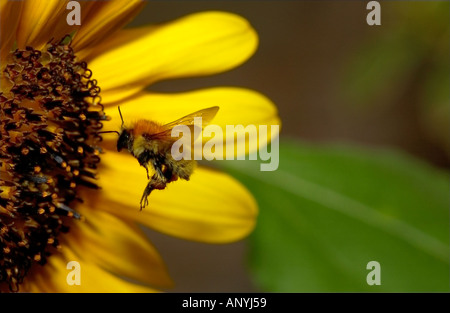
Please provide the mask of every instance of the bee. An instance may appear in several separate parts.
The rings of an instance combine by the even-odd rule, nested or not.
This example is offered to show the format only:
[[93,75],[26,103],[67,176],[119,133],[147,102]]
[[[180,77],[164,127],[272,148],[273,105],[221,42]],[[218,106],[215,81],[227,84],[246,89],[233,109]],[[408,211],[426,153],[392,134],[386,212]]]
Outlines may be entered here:
[[[188,127],[192,135],[199,132],[194,132],[195,127],[194,118],[198,117],[202,117],[202,126],[206,126],[215,116],[220,107],[216,106],[197,111],[167,124],[160,124],[152,120],[141,119],[127,126],[124,125],[124,121],[119,107],[119,112],[122,122],[121,129],[118,133],[119,137],[117,141],[117,151],[119,152],[123,149],[127,149],[138,161],[140,165],[146,169],[149,182],[144,190],[140,203],[140,211],[148,205],[148,198],[151,192],[156,189],[161,190],[165,189],[167,183],[175,181],[180,178],[188,181],[196,166],[196,162],[192,157],[188,159],[175,160],[172,155],[171,151],[173,143],[178,140],[178,137],[172,137],[172,130],[175,126],[184,125]],[[149,168],[153,168],[153,175],[149,177]],[[192,137],[191,143],[192,145],[196,138]]]

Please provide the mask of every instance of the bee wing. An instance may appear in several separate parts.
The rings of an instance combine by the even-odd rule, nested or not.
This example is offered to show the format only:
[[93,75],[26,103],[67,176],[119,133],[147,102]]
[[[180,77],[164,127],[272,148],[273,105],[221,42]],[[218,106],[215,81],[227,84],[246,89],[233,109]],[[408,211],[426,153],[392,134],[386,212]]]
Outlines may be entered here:
[[163,126],[164,128],[171,129],[176,126],[181,125],[185,125],[187,126],[194,125],[194,118],[202,117],[202,125],[204,126],[208,125],[218,112],[219,108],[218,106],[213,106],[215,107],[212,107],[197,111],[193,113],[187,115],[179,119],[164,125]]
[[[161,132],[156,133],[148,136],[148,139],[155,139],[170,138],[171,136],[172,129],[177,126],[184,125],[189,127],[192,135],[196,134],[198,135],[202,131],[199,129],[199,126],[194,124],[194,119],[200,117],[202,118],[202,127],[207,126],[215,116],[219,110],[218,106],[208,108],[204,109],[194,112],[174,121],[164,125],[162,127],[164,130]],[[193,138],[194,141],[197,138]],[[196,129],[200,131],[195,131]]]

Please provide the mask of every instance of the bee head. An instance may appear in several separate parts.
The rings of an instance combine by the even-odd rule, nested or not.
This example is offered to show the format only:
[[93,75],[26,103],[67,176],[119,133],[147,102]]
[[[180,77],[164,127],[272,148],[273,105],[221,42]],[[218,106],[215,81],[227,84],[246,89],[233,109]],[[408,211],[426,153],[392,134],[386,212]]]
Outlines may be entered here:
[[124,148],[128,148],[130,139],[131,138],[130,133],[128,130],[124,129],[121,132],[117,142],[117,151],[119,151],[119,152]]

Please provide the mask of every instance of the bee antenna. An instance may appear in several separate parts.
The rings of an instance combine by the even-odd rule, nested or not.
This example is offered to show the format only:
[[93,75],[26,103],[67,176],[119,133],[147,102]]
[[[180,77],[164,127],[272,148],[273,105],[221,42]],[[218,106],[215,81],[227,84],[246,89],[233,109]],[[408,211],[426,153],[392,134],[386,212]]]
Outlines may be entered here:
[[100,131],[102,132],[97,132],[97,134],[104,133],[117,133],[120,137],[120,133],[117,131]]
[[124,123],[123,117],[120,109],[120,106],[118,106],[118,109],[119,113],[122,123],[121,127],[123,127]]

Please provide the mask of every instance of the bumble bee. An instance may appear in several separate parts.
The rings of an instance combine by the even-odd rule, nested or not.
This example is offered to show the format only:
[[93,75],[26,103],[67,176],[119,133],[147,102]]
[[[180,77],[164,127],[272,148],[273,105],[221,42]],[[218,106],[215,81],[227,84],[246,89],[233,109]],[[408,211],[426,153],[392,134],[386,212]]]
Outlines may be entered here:
[[[125,148],[138,160],[139,164],[146,169],[149,181],[143,193],[140,203],[140,210],[148,205],[148,198],[151,192],[155,189],[164,190],[167,183],[175,181],[180,178],[188,181],[196,165],[196,161],[192,158],[188,159],[175,160],[171,153],[172,144],[179,138],[171,136],[173,127],[180,125],[185,125],[191,130],[191,134],[194,134],[194,128],[199,126],[194,125],[194,118],[198,117],[202,117],[202,125],[205,126],[212,120],[220,107],[216,106],[194,112],[170,123],[162,125],[156,122],[144,119],[139,120],[126,127],[119,107],[119,112],[122,122],[121,128],[120,132],[116,132],[119,136],[117,143],[117,152]],[[149,176],[149,167],[153,168],[154,172],[151,178]],[[192,145],[195,138],[192,138]]]

